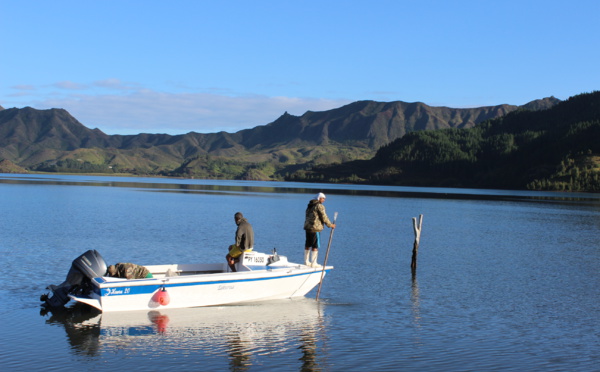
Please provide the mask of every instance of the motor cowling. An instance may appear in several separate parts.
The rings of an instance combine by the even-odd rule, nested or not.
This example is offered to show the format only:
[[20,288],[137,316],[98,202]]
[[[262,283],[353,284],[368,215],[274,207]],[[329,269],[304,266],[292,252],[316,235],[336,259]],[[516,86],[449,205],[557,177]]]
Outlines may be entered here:
[[72,264],[72,269],[74,268],[90,279],[102,276],[104,276],[107,270],[107,266],[103,258],[100,253],[95,250],[89,250],[74,260]]
[[73,261],[70,269],[64,282],[59,285],[50,285],[46,288],[52,293],[42,295],[39,300],[43,301],[45,306],[52,308],[61,307],[65,305],[70,299],[68,295],[75,292],[89,287],[91,279],[98,277],[104,276],[107,270],[107,266],[102,256],[95,250],[88,250]]

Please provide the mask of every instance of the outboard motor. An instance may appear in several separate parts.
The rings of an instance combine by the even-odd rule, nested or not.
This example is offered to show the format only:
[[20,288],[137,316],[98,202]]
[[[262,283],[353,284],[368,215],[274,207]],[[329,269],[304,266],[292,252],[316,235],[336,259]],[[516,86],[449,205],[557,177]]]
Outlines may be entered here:
[[43,294],[39,299],[45,303],[42,305],[50,308],[57,308],[62,307],[71,299],[67,296],[78,291],[83,291],[91,289],[91,279],[98,277],[104,276],[107,270],[107,266],[101,255],[95,250],[89,250],[74,260],[65,280],[61,285],[49,285],[47,288],[53,293],[49,294]]

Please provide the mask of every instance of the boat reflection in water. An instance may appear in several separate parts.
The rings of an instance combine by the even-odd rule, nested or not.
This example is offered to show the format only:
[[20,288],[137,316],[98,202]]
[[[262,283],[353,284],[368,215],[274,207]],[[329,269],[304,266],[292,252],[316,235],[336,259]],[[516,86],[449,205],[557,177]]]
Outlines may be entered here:
[[87,306],[79,304],[51,314],[46,323],[64,325],[73,351],[77,354],[100,358],[118,353],[125,353],[132,358],[137,352],[142,357],[151,353],[155,355],[169,355],[172,359],[178,356],[189,358],[191,354],[209,355],[215,357],[222,355],[228,357],[231,368],[252,366],[256,360],[265,356],[272,358],[278,355],[302,364],[301,368],[312,369],[319,365],[317,356],[327,354],[323,348],[325,319],[322,315],[323,304],[310,298],[295,299],[279,300],[233,306],[227,306],[102,313]]

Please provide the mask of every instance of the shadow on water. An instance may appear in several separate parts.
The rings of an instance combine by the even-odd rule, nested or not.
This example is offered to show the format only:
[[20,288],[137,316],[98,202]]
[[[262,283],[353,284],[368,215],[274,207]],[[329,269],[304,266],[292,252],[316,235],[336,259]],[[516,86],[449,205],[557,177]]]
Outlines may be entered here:
[[[97,359],[117,353],[126,353],[132,357],[139,353],[141,357],[149,354],[157,356],[168,355],[171,350],[187,350],[192,353],[227,355],[230,370],[242,371],[261,364],[263,355],[272,358],[284,356],[287,363],[294,362],[294,368],[310,371],[323,369],[327,363],[325,337],[326,320],[323,315],[324,305],[312,299],[304,298],[293,300],[281,300],[242,305],[179,309],[103,313],[84,305],[78,304],[43,315],[50,315],[45,323],[64,327],[72,351],[78,355],[83,355]],[[288,354],[299,354],[291,359]]]

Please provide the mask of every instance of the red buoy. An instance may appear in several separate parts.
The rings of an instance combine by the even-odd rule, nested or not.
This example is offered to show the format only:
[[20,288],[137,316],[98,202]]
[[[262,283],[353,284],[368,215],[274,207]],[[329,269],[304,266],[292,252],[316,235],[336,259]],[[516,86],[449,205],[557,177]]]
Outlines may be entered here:
[[170,302],[170,297],[168,293],[164,287],[163,287],[157,292],[156,297],[156,302],[157,302],[161,305],[165,306],[169,304]]

